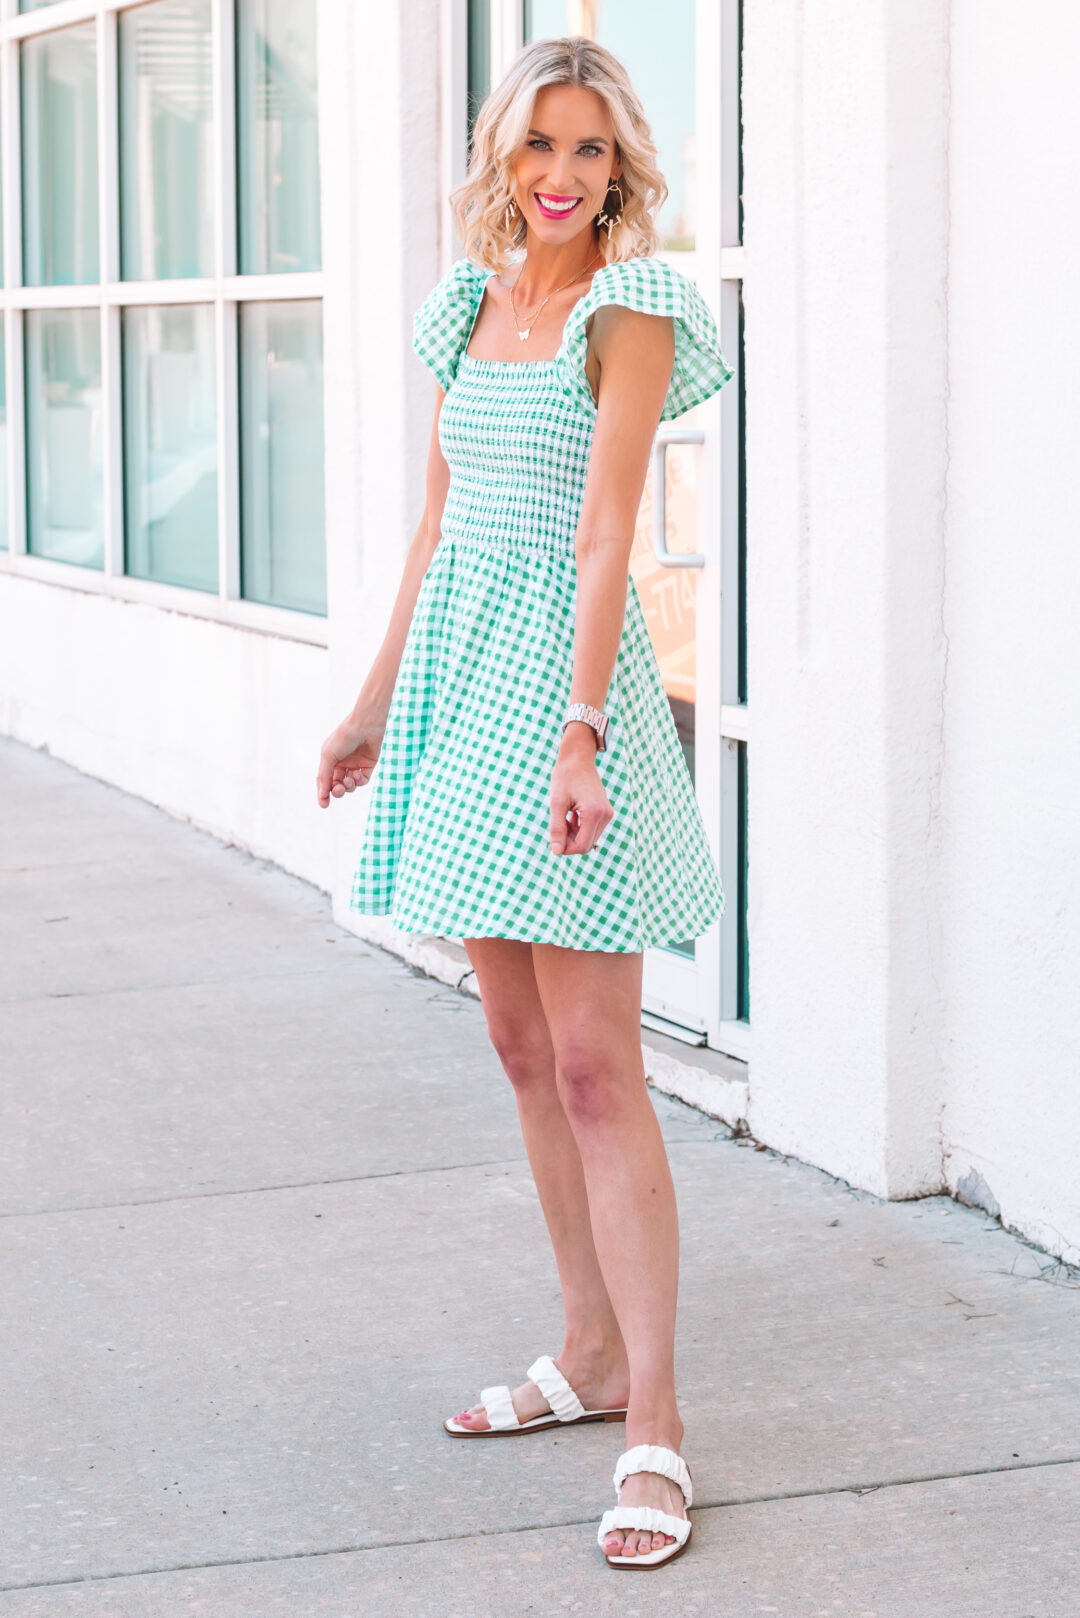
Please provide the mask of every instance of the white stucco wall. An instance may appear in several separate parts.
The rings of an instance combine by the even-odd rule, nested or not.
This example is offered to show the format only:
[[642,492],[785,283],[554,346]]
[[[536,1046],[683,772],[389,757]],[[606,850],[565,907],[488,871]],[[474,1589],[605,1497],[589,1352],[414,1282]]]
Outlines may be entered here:
[[1018,8],[1004,0],[954,0],[952,37],[951,238],[949,273],[949,442],[946,623],[949,651],[945,709],[943,958],[947,995],[943,1122],[949,1184],[999,1207],[1004,1219],[1052,1250],[1080,1260],[1080,728],[1076,721],[1080,676],[1080,298],[1080,179],[1076,91],[1080,76],[1080,10],[1069,0]]
[[0,731],[53,754],[90,774],[149,800],[327,889],[330,881],[331,840],[314,798],[316,755],[312,745],[326,707],[327,652],[325,648],[95,593],[0,573]]
[[747,10],[744,64],[749,677],[750,913],[753,1042],[749,1123],[759,1138],[885,1195],[910,1196],[940,1188],[939,1089],[941,997],[931,966],[941,728],[947,130],[947,8],[938,0],[883,0],[874,6],[842,7],[788,1]]

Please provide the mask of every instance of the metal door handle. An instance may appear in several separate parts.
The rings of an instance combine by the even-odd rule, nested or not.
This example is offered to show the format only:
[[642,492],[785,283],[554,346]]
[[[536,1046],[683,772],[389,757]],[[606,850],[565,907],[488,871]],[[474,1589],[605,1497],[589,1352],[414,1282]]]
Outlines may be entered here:
[[670,444],[701,444],[705,442],[705,433],[699,430],[672,431],[656,438],[652,454],[653,488],[653,554],[662,565],[668,567],[704,567],[707,559],[702,553],[672,553],[667,549],[666,536],[666,451]]

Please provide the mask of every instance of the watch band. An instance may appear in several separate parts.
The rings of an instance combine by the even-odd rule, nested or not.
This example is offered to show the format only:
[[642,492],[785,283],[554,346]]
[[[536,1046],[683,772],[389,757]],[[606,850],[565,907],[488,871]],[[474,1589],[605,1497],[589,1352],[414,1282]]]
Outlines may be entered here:
[[568,707],[563,724],[564,732],[567,724],[574,721],[584,721],[595,731],[598,752],[606,750],[606,733],[610,717],[603,711],[583,702],[575,702]]

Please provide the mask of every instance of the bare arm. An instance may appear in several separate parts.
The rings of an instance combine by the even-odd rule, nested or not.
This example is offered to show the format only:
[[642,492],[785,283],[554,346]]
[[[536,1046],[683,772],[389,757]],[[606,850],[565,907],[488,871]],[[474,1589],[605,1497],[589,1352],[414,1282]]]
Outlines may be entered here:
[[[613,306],[598,310],[593,319],[592,347],[600,366],[597,419],[576,539],[577,593],[571,699],[604,708],[623,630],[631,546],[653,442],[674,364],[674,332],[672,320]],[[595,766],[595,733],[584,722],[574,722],[565,729],[552,779],[550,842],[554,853],[586,853],[613,815]],[[577,821],[566,822],[567,811],[573,811]]]
[[400,582],[385,635],[351,712],[322,745],[317,780],[317,797],[320,807],[327,807],[331,797],[340,797],[368,781],[375,765],[411,619],[422,582],[439,539],[450,474],[438,441],[438,424],[445,392],[439,387],[430,439],[426,479],[426,501],[423,516],[407,551]]

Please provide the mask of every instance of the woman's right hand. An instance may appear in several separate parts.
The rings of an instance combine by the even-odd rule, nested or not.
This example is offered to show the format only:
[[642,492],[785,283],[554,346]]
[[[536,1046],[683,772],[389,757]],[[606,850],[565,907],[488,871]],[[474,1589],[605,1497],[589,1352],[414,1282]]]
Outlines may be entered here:
[[368,782],[374,769],[385,728],[385,718],[367,720],[351,714],[325,741],[321,750],[317,781],[317,799],[320,807],[328,807],[331,797],[339,798]]

